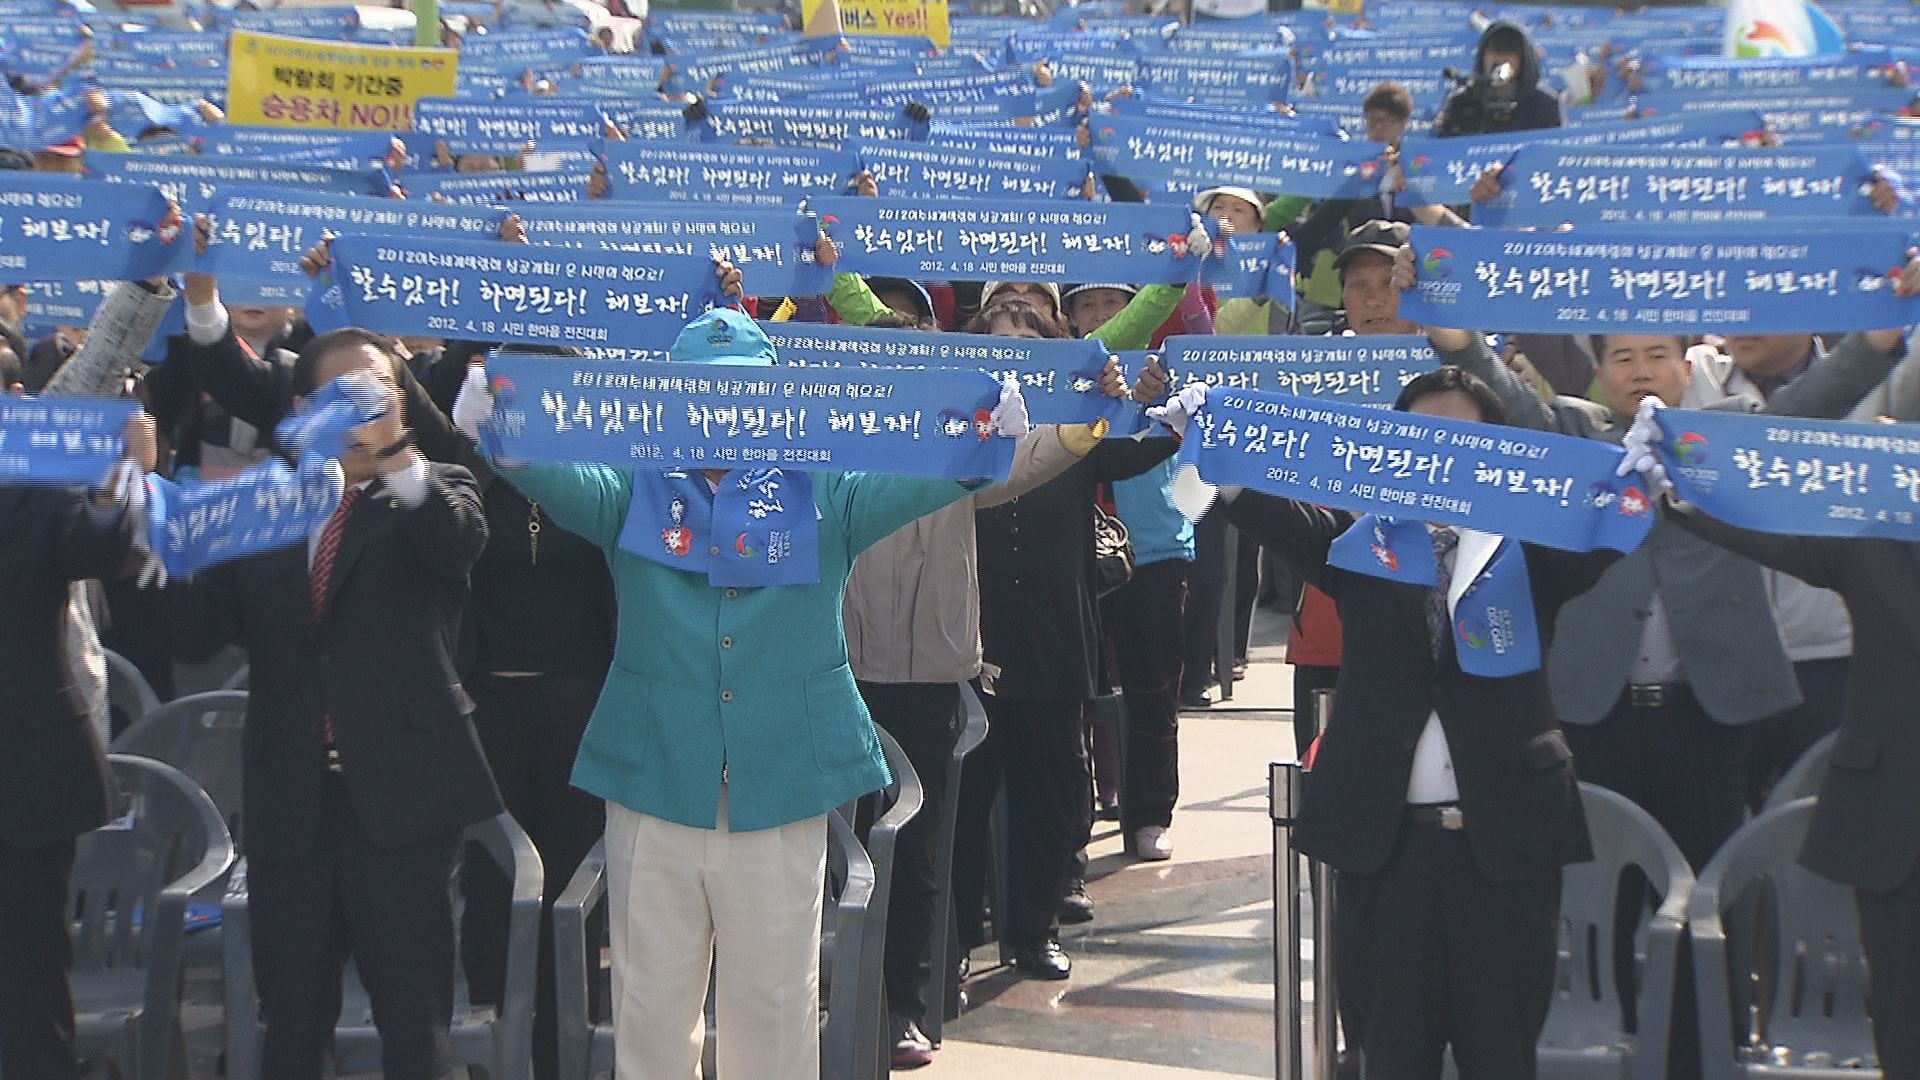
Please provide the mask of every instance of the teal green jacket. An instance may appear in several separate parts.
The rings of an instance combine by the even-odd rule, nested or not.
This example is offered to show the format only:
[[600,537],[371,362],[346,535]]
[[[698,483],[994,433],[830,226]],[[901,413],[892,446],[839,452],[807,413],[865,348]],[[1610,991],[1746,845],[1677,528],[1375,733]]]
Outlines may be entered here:
[[601,466],[534,465],[509,472],[510,480],[561,527],[595,542],[606,554],[616,589],[619,617],[615,659],[579,750],[572,776],[573,785],[638,812],[690,827],[715,828],[722,782],[726,781],[731,831],[767,829],[813,817],[891,782],[881,749],[849,665],[842,621],[842,595],[856,555],[913,520],[969,495],[969,489],[954,481],[854,473],[813,473],[814,498],[819,512],[820,579],[816,584],[737,589],[712,587],[704,574],[675,570],[625,552],[617,543],[633,492],[629,473]]

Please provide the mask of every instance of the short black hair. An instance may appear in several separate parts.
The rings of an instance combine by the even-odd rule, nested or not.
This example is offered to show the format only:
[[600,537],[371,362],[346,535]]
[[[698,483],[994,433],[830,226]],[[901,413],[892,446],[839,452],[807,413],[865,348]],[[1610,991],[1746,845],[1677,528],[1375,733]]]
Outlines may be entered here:
[[1420,375],[1404,386],[1393,407],[1397,411],[1410,411],[1413,405],[1425,398],[1451,392],[1463,393],[1474,401],[1481,413],[1481,422],[1498,425],[1506,423],[1506,413],[1504,405],[1493,389],[1483,380],[1459,367],[1446,365]]
[[319,388],[316,381],[321,362],[330,354],[346,349],[371,346],[388,365],[388,373],[398,390],[403,384],[400,375],[402,364],[388,337],[357,327],[346,327],[317,335],[309,341],[296,357],[292,374],[294,391],[301,396],[309,395]]
[[[1607,348],[1606,343],[1611,334],[1603,332],[1590,335],[1587,342],[1591,352],[1591,358],[1596,365],[1603,363]],[[1641,335],[1634,331],[1635,336],[1670,336],[1678,343],[1680,353],[1684,356],[1694,343],[1696,339],[1688,335],[1679,333]]]
[[1413,101],[1410,93],[1403,84],[1388,81],[1377,84],[1362,102],[1363,113],[1377,111],[1386,113],[1400,120],[1409,120],[1413,110]]

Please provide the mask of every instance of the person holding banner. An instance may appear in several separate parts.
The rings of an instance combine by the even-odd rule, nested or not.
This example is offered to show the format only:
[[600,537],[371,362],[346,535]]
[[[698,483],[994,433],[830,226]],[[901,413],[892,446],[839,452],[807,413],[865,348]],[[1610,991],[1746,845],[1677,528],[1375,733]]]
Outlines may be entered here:
[[[573,782],[606,799],[616,1056],[624,1076],[684,1077],[696,1074],[704,1045],[704,1004],[717,960],[718,1063],[726,1075],[806,1080],[819,1076],[818,973],[827,812],[887,783],[885,763],[848,661],[841,602],[855,557],[911,521],[967,497],[978,486],[945,479],[758,469],[637,471],[593,465],[534,464],[509,470],[510,481],[561,525],[599,545],[611,565],[620,616],[614,663],[581,747]],[[715,309],[688,323],[668,352],[673,364],[768,367],[777,357],[760,326],[735,309]],[[982,432],[1015,438],[1027,431],[1024,401],[1010,385]],[[484,386],[469,382],[455,410],[476,437],[493,410]],[[784,536],[789,557],[733,559],[754,527]]]
[[[1553,995],[1562,866],[1592,857],[1567,742],[1559,730],[1540,662],[1559,608],[1597,583],[1616,551],[1574,553],[1466,529],[1356,515],[1253,491],[1220,490],[1230,521],[1280,555],[1339,605],[1343,639],[1336,722],[1324,734],[1311,767],[1295,831],[1295,848],[1339,870],[1340,894],[1335,914],[1342,975],[1365,1022],[1360,1038],[1367,1074],[1395,1079],[1437,1076],[1449,1045],[1462,1080],[1529,1080],[1536,1075],[1535,1047]],[[1505,419],[1501,400],[1484,382],[1455,367],[1441,367],[1409,382],[1394,408],[1417,415],[1497,425]],[[1470,594],[1505,610],[1516,646],[1503,651],[1462,647]],[[1182,434],[1208,398],[1208,388],[1197,383],[1151,414]]]
[[124,432],[131,483],[106,483],[96,495],[61,487],[0,486],[0,596],[5,596],[10,614],[0,628],[0,743],[8,748],[0,757],[0,972],[0,1076],[77,1080],[81,1074],[73,1054],[74,1004],[67,976],[73,950],[68,922],[69,889],[77,836],[106,824],[110,817],[110,780],[93,709],[80,687],[86,683],[67,623],[71,585],[91,579],[113,580],[132,573],[141,563],[141,542],[146,530],[142,476],[155,462],[152,421],[137,415]]

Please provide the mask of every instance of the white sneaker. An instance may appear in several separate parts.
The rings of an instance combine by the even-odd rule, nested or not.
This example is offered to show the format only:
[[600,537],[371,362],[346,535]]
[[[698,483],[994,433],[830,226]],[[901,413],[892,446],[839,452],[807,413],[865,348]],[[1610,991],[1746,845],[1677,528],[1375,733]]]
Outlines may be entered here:
[[1173,848],[1167,828],[1158,826],[1146,826],[1136,831],[1133,838],[1133,853],[1140,861],[1164,861],[1172,858]]

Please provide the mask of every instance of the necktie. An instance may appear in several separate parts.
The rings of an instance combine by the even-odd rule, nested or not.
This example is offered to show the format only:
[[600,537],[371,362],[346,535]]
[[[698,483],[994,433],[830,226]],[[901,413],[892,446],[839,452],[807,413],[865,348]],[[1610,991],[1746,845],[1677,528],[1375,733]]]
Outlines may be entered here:
[[1458,543],[1458,533],[1450,527],[1438,527],[1430,531],[1436,563],[1436,584],[1427,597],[1427,619],[1432,657],[1438,660],[1450,635],[1450,621],[1447,603],[1453,569],[1450,557]]
[[[310,602],[312,618],[317,631],[326,612],[330,582],[341,539],[346,523],[363,491],[359,488],[349,488],[343,494],[340,504],[326,523],[314,555],[310,573]],[[323,719],[323,736],[329,768],[337,771],[338,763],[330,714]]]

